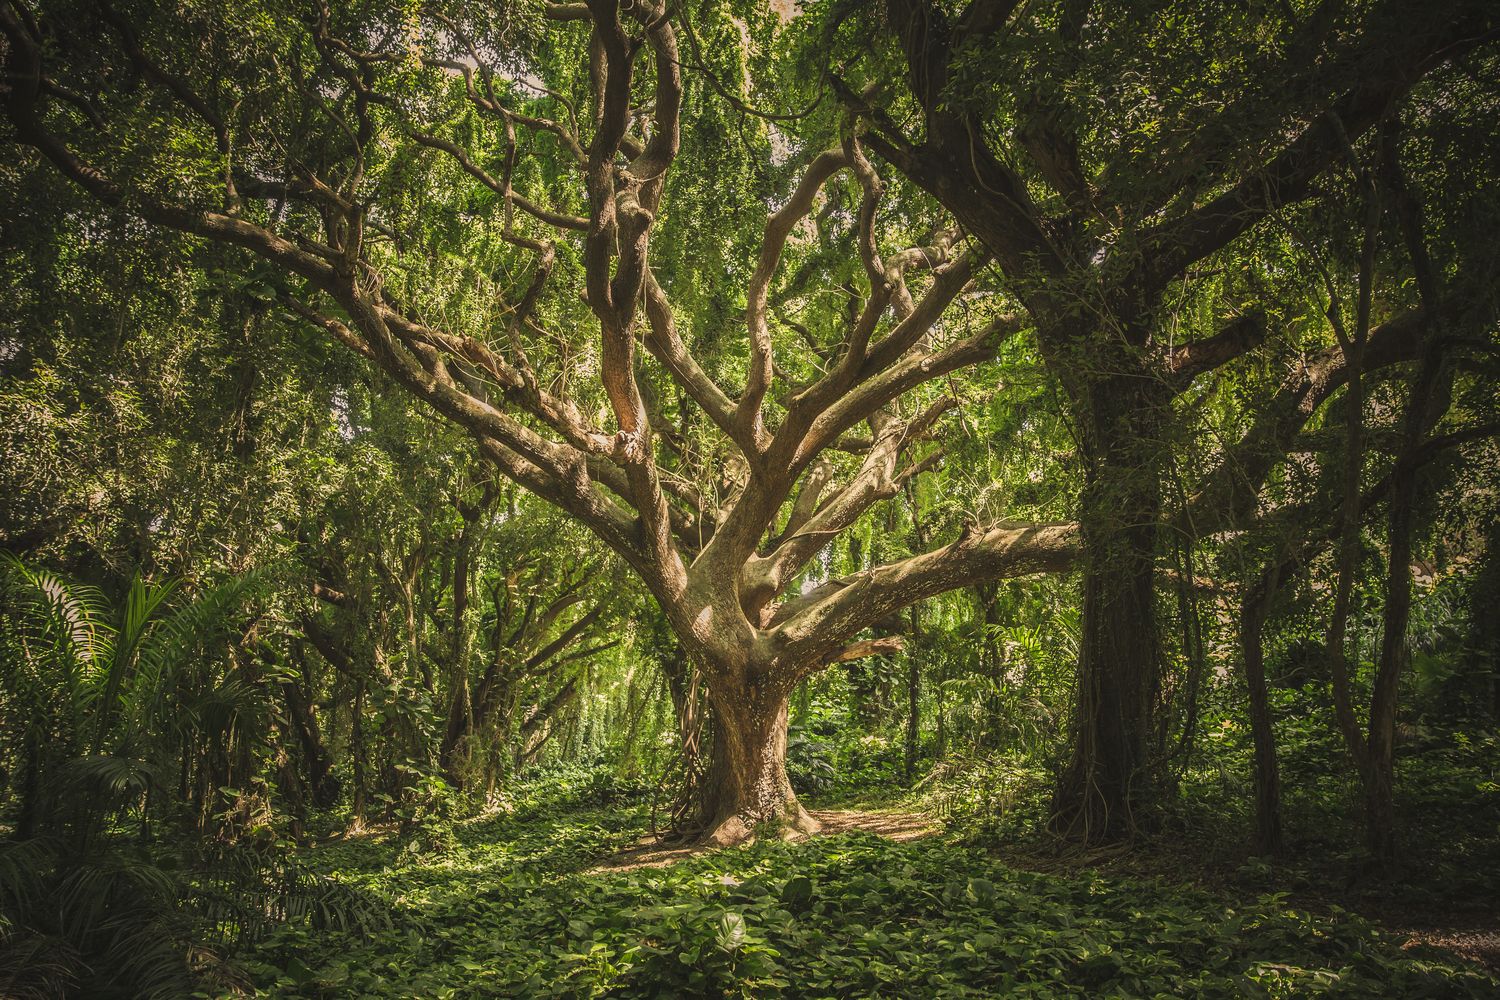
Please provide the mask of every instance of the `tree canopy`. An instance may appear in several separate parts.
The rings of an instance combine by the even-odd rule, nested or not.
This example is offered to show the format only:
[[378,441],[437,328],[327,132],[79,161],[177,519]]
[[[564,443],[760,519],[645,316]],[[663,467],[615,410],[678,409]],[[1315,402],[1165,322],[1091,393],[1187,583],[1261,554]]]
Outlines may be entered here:
[[[596,753],[655,769],[669,827],[701,843],[738,844],[768,823],[807,834],[821,825],[799,800],[819,783],[798,749],[829,691],[848,693],[854,730],[897,725],[903,781],[950,752],[1021,748],[1047,775],[1043,827],[1068,841],[1119,843],[1161,829],[1230,689],[1247,737],[1255,845],[1282,852],[1284,673],[1312,670],[1338,763],[1357,782],[1367,851],[1386,864],[1399,854],[1397,746],[1423,674],[1416,639],[1441,597],[1477,609],[1493,591],[1500,120],[1495,9],[1481,0],[1237,3],[1216,0],[818,3],[179,3],[4,2],[3,284],[0,541],[11,555],[7,694],[39,708],[4,731],[22,835],[67,828],[81,850],[107,824],[49,790],[77,757],[142,762],[113,792],[147,820],[175,801],[196,831],[246,831],[344,809],[352,826],[398,817],[408,829],[459,800],[501,802],[527,766]],[[1449,722],[1498,709],[1493,628],[1469,610],[1445,686]],[[157,604],[202,626],[192,669],[141,656]],[[136,699],[180,710],[171,736]]]

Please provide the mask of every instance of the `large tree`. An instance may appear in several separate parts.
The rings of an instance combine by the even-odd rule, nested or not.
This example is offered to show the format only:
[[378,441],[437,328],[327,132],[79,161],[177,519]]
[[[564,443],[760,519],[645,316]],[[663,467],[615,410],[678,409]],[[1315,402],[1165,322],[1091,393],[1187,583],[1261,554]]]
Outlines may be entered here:
[[[1237,4],[929,3],[910,0],[774,15],[756,5],[518,4],[495,13],[462,5],[301,7],[251,2],[206,8],[89,2],[0,7],[6,41],[6,115],[14,138],[113,213],[231,249],[244,286],[356,352],[473,437],[484,460],[591,531],[629,565],[656,599],[709,698],[714,743],[697,822],[721,842],[777,816],[810,827],[784,776],[786,701],[797,682],[830,663],[889,649],[897,640],[861,635],[931,595],[1003,577],[1084,565],[1076,740],[1056,801],[1060,826],[1093,837],[1125,834],[1154,795],[1151,759],[1164,660],[1156,590],[1164,526],[1189,541],[1249,528],[1305,426],[1356,376],[1429,357],[1442,334],[1487,321],[1487,273],[1451,256],[1438,278],[1364,308],[1358,346],[1301,341],[1285,301],[1309,282],[1248,245],[1303,204],[1331,205],[1335,180],[1388,135],[1397,174],[1410,147],[1401,131],[1445,99],[1426,82],[1483,46],[1496,26],[1487,4],[1450,0],[1438,17],[1394,1],[1246,9]],[[1035,341],[1078,442],[1078,523],[1013,523],[988,510],[946,544],[828,580],[819,554],[944,459],[943,418],[993,387],[997,354]],[[1207,450],[1180,502],[1163,501],[1185,421],[1231,363],[1267,364],[1281,352],[1299,357],[1222,446]],[[812,40],[810,61],[785,58],[790,31]],[[1419,238],[1389,273],[1421,271]]]
[[[1268,355],[1288,338],[1274,323],[1289,290],[1236,278],[1245,244],[1301,203],[1337,203],[1338,173],[1369,158],[1372,139],[1452,113],[1456,92],[1446,80],[1420,94],[1424,80],[1475,71],[1461,63],[1496,36],[1495,5],[1455,0],[1432,7],[1402,1],[1258,5],[1197,0],[1143,4],[977,0],[961,6],[929,0],[890,0],[885,5],[835,8],[830,25],[846,39],[847,69],[830,80],[845,105],[869,125],[866,144],[939,200],[995,260],[1059,383],[1078,439],[1083,484],[1078,510],[1083,552],[1083,621],[1074,752],[1054,802],[1058,826],[1093,837],[1125,834],[1155,794],[1151,752],[1164,661],[1155,584],[1164,521],[1191,538],[1246,526],[1271,472],[1286,458],[1302,426],[1357,372],[1418,360],[1445,331],[1487,322],[1489,270],[1424,278],[1423,233],[1408,241],[1412,256],[1393,270],[1417,277],[1421,296],[1377,301],[1374,330],[1365,293],[1361,358],[1337,346],[1307,359],[1239,441],[1210,451],[1215,469],[1191,505],[1163,510],[1180,409],[1203,390],[1204,376],[1245,356]],[[1201,312],[1206,302],[1222,324],[1217,332],[1183,340],[1183,313]],[[1391,164],[1403,158],[1400,138],[1391,138]],[[869,37],[892,40],[870,52]],[[1365,210],[1348,214],[1357,230]]]
[[[989,359],[1025,324],[980,290],[986,256],[930,206],[910,208],[900,227],[885,227],[887,187],[850,126],[827,147],[784,156],[763,128],[752,141],[761,188],[715,176],[729,160],[722,99],[699,85],[685,136],[686,67],[675,16],[662,6],[601,3],[527,6],[498,17],[428,10],[418,19],[376,5],[293,14],[274,4],[213,11],[86,3],[0,9],[11,134],[108,207],[160,228],[248,250],[237,264],[306,320],[360,354],[469,433],[493,467],[586,526],[634,569],[659,604],[707,687],[715,735],[699,820],[707,837],[732,842],[766,819],[810,829],[784,771],[788,695],[801,680],[828,664],[891,648],[891,639],[859,639],[860,633],[912,603],[974,581],[1064,568],[1074,556],[1072,524],[976,524],[941,546],[834,580],[803,573],[830,541],[942,459],[932,429],[955,404],[952,377]],[[695,213],[737,197],[737,220],[760,218],[758,239],[731,244],[743,257],[694,270],[690,256],[652,243],[675,211],[674,240],[690,241]],[[807,240],[848,248],[848,307],[774,315],[827,273],[806,249],[794,274],[782,260]],[[746,72],[749,38],[710,56]],[[915,217],[931,235],[916,246],[888,245]],[[774,26],[720,18],[729,39]],[[712,319],[741,324],[732,336]]]

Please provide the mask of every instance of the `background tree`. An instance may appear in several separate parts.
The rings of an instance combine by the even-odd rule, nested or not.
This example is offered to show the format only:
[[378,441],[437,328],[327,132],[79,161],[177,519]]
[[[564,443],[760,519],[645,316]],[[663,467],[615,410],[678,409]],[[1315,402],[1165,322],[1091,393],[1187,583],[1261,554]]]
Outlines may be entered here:
[[[901,1],[855,15],[838,8],[829,24],[850,39],[893,38],[896,52],[848,60],[829,80],[847,108],[869,124],[869,146],[940,201],[992,255],[1035,330],[1039,349],[1057,378],[1078,443],[1083,485],[1077,508],[1083,546],[1084,607],[1074,758],[1060,783],[1055,808],[1058,828],[1109,839],[1127,832],[1161,781],[1150,746],[1163,684],[1163,648],[1155,588],[1167,471],[1182,407],[1221,369],[1282,342],[1272,307],[1250,273],[1230,279],[1239,249],[1293,206],[1328,198],[1325,182],[1362,143],[1408,119],[1420,130],[1420,108],[1477,60],[1488,63],[1495,21],[1490,5],[1454,3],[1438,14],[1403,3],[1323,4],[1301,9],[1191,3],[1142,8],[1067,2],[1037,6],[979,0],[951,13],[943,5]],[[1487,264],[1457,273],[1443,294],[1379,305],[1389,323],[1327,374],[1340,385],[1357,369],[1417,360],[1454,322],[1485,330],[1491,314]],[[1296,415],[1270,413],[1263,430],[1223,453],[1217,476],[1195,485],[1213,501],[1212,516],[1177,519],[1197,537],[1237,527],[1314,406],[1301,406]],[[890,85],[891,57],[904,69],[899,87]],[[1416,256],[1402,266],[1419,278],[1426,265]],[[1370,304],[1366,287],[1360,313],[1368,325]],[[1235,460],[1260,445],[1253,465]]]

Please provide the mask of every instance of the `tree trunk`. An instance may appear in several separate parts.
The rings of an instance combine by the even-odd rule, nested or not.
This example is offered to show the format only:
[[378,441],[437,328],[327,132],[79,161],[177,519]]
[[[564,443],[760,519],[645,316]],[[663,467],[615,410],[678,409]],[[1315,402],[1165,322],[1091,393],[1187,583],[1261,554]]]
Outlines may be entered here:
[[[705,728],[705,710],[700,696],[701,678],[699,670],[683,652],[674,638],[671,653],[661,659],[661,665],[667,679],[679,736],[681,781],[670,807],[669,829],[679,833],[691,829],[697,819],[693,814],[698,809],[702,796],[704,762],[702,738]],[[653,829],[656,824],[653,813]]]
[[1376,860],[1387,863],[1396,859],[1394,787],[1394,747],[1399,681],[1410,657],[1406,646],[1412,600],[1412,551],[1420,483],[1418,453],[1425,438],[1451,404],[1454,369],[1443,354],[1440,341],[1433,337],[1424,356],[1422,367],[1411,389],[1404,419],[1406,442],[1395,469],[1388,511],[1388,548],[1386,598],[1383,619],[1382,645],[1370,705],[1365,776],[1369,847]]
[[996,637],[996,629],[1002,622],[1000,602],[1000,583],[995,581],[976,584],[973,589],[982,613],[981,618],[983,626],[979,652],[980,662],[980,674],[989,681],[982,695],[980,730],[975,740],[976,747],[981,750],[992,750],[1000,748],[1000,738],[1004,723],[1004,705],[1000,694],[1005,684],[1005,655]]
[[1254,747],[1254,770],[1256,841],[1259,852],[1269,855],[1279,855],[1283,849],[1279,771],[1274,731],[1270,714],[1264,664],[1262,634],[1277,584],[1278,569],[1274,567],[1247,591],[1241,606],[1241,648],[1249,696],[1251,729]]
[[466,622],[470,598],[470,588],[478,526],[481,516],[492,507],[497,494],[487,482],[479,504],[472,505],[459,501],[457,507],[463,522],[455,543],[452,589],[453,618],[450,638],[449,687],[449,706],[439,754],[440,769],[455,787],[463,788],[463,777],[458,758],[459,745],[470,728],[471,696],[469,682],[470,631]]
[[[905,735],[904,760],[906,781],[909,786],[914,780],[920,740],[920,703],[921,681],[920,663],[916,649],[908,649],[907,654],[907,714]],[[912,636],[915,644],[920,638],[920,611],[914,604],[909,610]]]
[[341,784],[333,769],[333,761],[322,739],[317,720],[299,682],[293,681],[280,685],[288,713],[289,720],[300,745],[307,770],[307,783],[315,806],[320,809],[328,809],[336,803],[341,791]]
[[1062,777],[1053,803],[1053,829],[1090,842],[1121,840],[1134,832],[1155,792],[1150,750],[1162,660],[1155,605],[1156,526],[1161,508],[1160,469],[1162,402],[1150,383],[1142,379],[1116,379],[1091,386],[1088,427],[1084,439],[1087,466],[1080,508],[1080,524],[1084,547],[1082,616],[1073,756]]
[[350,747],[352,760],[353,789],[351,803],[352,827],[357,828],[363,827],[366,818],[367,772],[367,750],[363,724],[363,712],[366,682],[362,677],[357,683],[351,715]]
[[789,692],[775,688],[744,683],[736,678],[714,679],[708,686],[713,725],[709,764],[699,805],[704,841],[724,847],[750,838],[759,824],[783,823],[782,835],[817,832],[819,824],[800,806],[786,773],[786,756]]

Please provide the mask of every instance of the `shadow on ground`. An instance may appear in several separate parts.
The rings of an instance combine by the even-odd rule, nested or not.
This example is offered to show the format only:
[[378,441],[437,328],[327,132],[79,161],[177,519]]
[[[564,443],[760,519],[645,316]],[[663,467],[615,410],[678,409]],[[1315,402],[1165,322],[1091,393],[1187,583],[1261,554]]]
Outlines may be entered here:
[[[940,826],[929,817],[916,813],[885,810],[830,809],[808,811],[823,826],[818,836],[838,835],[858,831],[875,834],[895,842],[906,842],[933,835],[940,831]],[[664,840],[654,835],[647,835],[631,846],[608,858],[591,870],[589,874],[602,874],[668,866],[713,849],[711,846]]]

